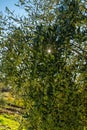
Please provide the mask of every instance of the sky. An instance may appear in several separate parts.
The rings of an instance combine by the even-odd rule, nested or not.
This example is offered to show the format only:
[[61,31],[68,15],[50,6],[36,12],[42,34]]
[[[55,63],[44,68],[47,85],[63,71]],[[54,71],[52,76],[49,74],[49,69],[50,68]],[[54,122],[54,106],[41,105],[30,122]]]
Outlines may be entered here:
[[5,14],[5,11],[6,5],[10,10],[15,12],[15,14],[19,15],[23,15],[24,14],[24,10],[21,8],[15,6],[14,4],[18,2],[18,0],[0,0],[0,12],[4,12],[2,13]]

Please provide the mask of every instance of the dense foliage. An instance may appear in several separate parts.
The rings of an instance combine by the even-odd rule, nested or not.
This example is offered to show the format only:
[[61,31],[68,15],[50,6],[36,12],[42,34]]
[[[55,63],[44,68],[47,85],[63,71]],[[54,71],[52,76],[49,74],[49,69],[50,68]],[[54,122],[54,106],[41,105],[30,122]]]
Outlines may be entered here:
[[[49,1],[41,0],[43,1],[36,0],[32,1],[26,0],[20,0],[20,6],[26,9],[27,15],[24,17],[19,19],[14,17],[15,22],[19,22],[9,30],[7,32],[6,38],[3,37],[3,41],[1,41],[1,53],[2,57],[1,61],[2,73],[4,81],[10,86],[11,86],[16,93],[19,97],[23,98],[24,102],[25,110],[23,117],[23,121],[20,127],[24,125],[27,130],[84,130],[87,126],[87,113],[86,109],[87,105],[87,60],[87,15],[86,11],[87,7],[87,3],[85,1],[75,0],[63,0],[65,1],[60,0],[52,1],[54,0]],[[13,21],[13,16],[9,16]]]

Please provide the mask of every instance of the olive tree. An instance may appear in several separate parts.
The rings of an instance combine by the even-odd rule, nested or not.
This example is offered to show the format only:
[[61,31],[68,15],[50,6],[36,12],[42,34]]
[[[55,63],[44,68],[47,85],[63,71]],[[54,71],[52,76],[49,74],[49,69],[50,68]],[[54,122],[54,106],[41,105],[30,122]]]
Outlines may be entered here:
[[9,17],[18,22],[15,28],[8,32],[7,38],[1,42],[2,48],[2,73],[4,74],[4,78],[7,84],[11,85],[13,89],[19,97],[20,95],[24,102],[24,108],[25,106],[23,117],[23,121],[20,125],[20,130],[23,127],[28,130],[62,130],[60,129],[69,130],[81,130],[87,127],[86,111],[87,99],[86,94],[87,92],[86,87],[87,83],[86,81],[87,77],[86,73],[87,63],[87,38],[86,34],[87,28],[86,20],[87,16],[86,9],[87,6],[85,1],[73,0],[70,1],[66,0],[47,1],[43,0],[42,1],[36,0],[31,1],[29,0],[20,0],[17,6],[22,6],[26,10],[27,14],[22,18],[15,18],[12,16]]

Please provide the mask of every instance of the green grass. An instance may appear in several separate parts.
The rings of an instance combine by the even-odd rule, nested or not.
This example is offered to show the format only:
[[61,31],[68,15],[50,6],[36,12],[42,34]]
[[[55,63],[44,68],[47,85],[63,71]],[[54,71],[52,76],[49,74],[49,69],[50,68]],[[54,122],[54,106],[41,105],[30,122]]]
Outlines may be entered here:
[[[9,92],[1,92],[0,90],[0,113],[1,111],[0,116],[0,130],[18,130],[18,129],[20,125],[20,123],[23,125],[21,122],[22,115],[19,115],[21,114],[14,112],[16,111],[6,110],[6,108],[11,108],[17,111],[21,111],[20,110],[19,108],[16,108],[12,106],[11,106],[7,104],[11,104],[19,106],[19,107],[23,105],[21,105],[22,103],[22,101],[18,99],[19,100],[15,100],[15,99],[12,95],[11,91]],[[2,87],[0,83],[0,85],[0,89],[3,88],[3,84]],[[26,130],[21,128],[20,128],[22,130]]]
[[18,130],[19,125],[18,118],[17,117],[13,115],[14,116],[10,115],[9,115],[4,114],[0,115],[0,130]]

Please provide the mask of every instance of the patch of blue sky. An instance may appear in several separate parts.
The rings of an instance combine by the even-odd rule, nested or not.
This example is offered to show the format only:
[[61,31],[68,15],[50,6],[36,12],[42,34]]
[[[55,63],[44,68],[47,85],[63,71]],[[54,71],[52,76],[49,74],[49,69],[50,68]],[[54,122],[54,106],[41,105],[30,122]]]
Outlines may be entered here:
[[21,16],[25,15],[25,12],[23,8],[15,6],[16,3],[18,3],[18,0],[0,0],[0,12],[3,12],[1,13],[6,14],[6,7],[8,7],[10,11],[11,10],[13,12],[17,15]]

